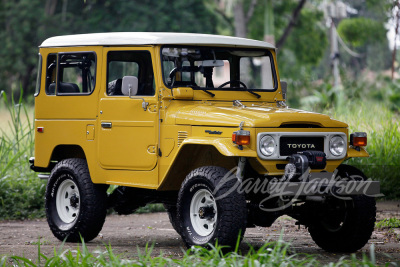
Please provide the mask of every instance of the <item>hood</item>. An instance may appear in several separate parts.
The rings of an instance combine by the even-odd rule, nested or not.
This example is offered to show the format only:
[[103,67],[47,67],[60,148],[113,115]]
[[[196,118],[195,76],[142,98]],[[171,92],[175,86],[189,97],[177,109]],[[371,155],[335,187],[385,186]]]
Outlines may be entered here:
[[282,107],[282,108],[270,105],[238,107],[226,104],[214,104],[204,103],[206,104],[190,105],[181,107],[176,114],[176,124],[187,125],[210,126],[223,126],[228,127],[230,126],[237,127],[241,121],[245,121],[245,127],[280,127],[281,125],[294,124],[310,124],[322,127],[335,128],[348,128],[347,124],[330,118],[329,116],[317,113],[294,109],[286,108]]

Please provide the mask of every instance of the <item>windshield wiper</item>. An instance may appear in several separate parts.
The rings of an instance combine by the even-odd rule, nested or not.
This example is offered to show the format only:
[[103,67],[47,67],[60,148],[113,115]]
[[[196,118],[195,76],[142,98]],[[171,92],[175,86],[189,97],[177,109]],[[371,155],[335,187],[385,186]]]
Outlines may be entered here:
[[208,94],[212,97],[216,96],[215,95],[215,94],[205,89],[201,89],[200,87],[200,89]]
[[258,98],[259,98],[262,96],[249,89],[246,90],[246,91],[254,95]]

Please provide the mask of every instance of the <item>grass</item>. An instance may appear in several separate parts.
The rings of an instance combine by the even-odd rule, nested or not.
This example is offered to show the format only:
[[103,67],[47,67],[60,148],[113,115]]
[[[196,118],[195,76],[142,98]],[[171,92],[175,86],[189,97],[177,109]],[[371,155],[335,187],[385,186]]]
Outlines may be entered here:
[[[184,256],[179,259],[164,256],[162,253],[158,256],[152,256],[154,245],[146,245],[144,253],[139,250],[136,259],[126,259],[121,255],[114,254],[111,245],[105,245],[104,249],[90,252],[83,240],[76,250],[71,251],[63,249],[63,244],[58,250],[54,249],[54,256],[48,257],[41,253],[39,241],[37,259],[32,259],[16,256],[5,256],[0,259],[0,266],[6,266],[11,263],[14,266],[112,266],[377,266],[375,257],[374,246],[371,244],[369,256],[363,253],[361,258],[359,259],[353,254],[347,257],[342,257],[337,261],[324,265],[319,262],[317,255],[300,254],[296,253],[292,248],[290,244],[282,240],[282,233],[279,240],[266,242],[260,249],[254,249],[251,245],[247,253],[241,253],[238,244],[233,252],[226,252],[225,248],[217,244],[207,249],[200,247],[193,247],[185,252]],[[393,266],[397,266],[393,262]]]
[[329,109],[324,112],[339,120],[349,124],[349,133],[356,132],[367,132],[368,136],[368,141],[367,150],[370,154],[370,158],[356,158],[348,160],[347,164],[353,165],[361,169],[367,176],[373,180],[379,180],[381,183],[381,189],[387,199],[400,199],[400,191],[394,188],[400,188],[400,116],[396,113],[392,111],[386,106],[378,102],[353,101],[346,109]]
[[375,227],[378,228],[386,228],[390,229],[395,228],[400,228],[400,219],[392,217],[393,218],[386,218],[378,222],[376,222]]
[[36,174],[30,170],[28,161],[29,157],[33,155],[34,143],[33,124],[30,111],[23,103],[22,97],[16,100],[12,96],[9,100],[5,93],[0,93],[3,106],[2,109],[7,111],[7,116],[2,113],[1,118],[9,118],[7,130],[3,128],[4,120],[2,123],[0,142],[0,219],[20,219],[40,217],[44,217],[44,211],[43,198],[45,190],[45,182],[37,178]]

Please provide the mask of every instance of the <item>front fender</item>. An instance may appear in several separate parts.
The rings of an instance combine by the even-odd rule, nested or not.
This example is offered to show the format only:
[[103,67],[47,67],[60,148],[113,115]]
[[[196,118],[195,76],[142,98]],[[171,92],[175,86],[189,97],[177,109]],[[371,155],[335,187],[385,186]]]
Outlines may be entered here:
[[222,155],[232,157],[232,156],[245,157],[252,157],[257,158],[257,153],[253,150],[246,146],[243,146],[243,150],[240,150],[237,145],[233,144],[231,138],[226,138],[204,137],[191,137],[186,139],[182,142],[182,146],[190,144],[205,145],[211,145],[215,147]]
[[364,157],[369,157],[369,155],[367,151],[363,148],[361,146],[360,151],[358,151],[354,148],[353,147],[349,147],[347,153],[347,158]]

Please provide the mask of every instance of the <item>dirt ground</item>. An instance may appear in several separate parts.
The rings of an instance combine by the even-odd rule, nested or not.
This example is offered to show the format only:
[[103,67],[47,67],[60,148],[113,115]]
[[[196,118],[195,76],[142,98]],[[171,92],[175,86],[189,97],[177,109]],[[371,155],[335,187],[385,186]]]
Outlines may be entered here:
[[[152,214],[135,214],[127,216],[109,215],[102,230],[97,238],[87,244],[89,250],[94,251],[99,249],[105,251],[104,244],[110,244],[116,254],[123,254],[124,259],[137,256],[138,248],[143,252],[147,242],[156,244],[152,255],[158,256],[162,250],[164,255],[178,258],[183,256],[184,246],[179,235],[173,230],[166,213],[154,213]],[[44,218],[40,220],[16,221],[6,221],[0,222],[0,255],[17,255],[32,259],[37,259],[38,239],[41,238],[41,252],[50,257],[54,252],[54,248],[60,248],[61,242],[54,238]],[[246,251],[249,244],[257,249],[267,241],[278,240],[282,227],[284,231],[283,240],[292,242],[292,247],[297,252],[317,255],[320,261],[324,263],[336,261],[347,254],[338,254],[328,253],[317,247],[304,227],[299,228],[295,225],[295,221],[289,217],[281,217],[269,228],[256,227],[247,229],[244,240],[241,246],[241,251]],[[361,257],[363,253],[369,253],[370,246],[374,243],[378,265],[388,262],[395,262],[400,263],[400,229],[391,232],[386,229],[377,229],[366,246],[357,253],[357,257]],[[400,218],[400,201],[394,202],[384,202],[378,203],[378,220],[385,218],[395,217]],[[77,244],[65,244],[64,249],[76,249]]]

